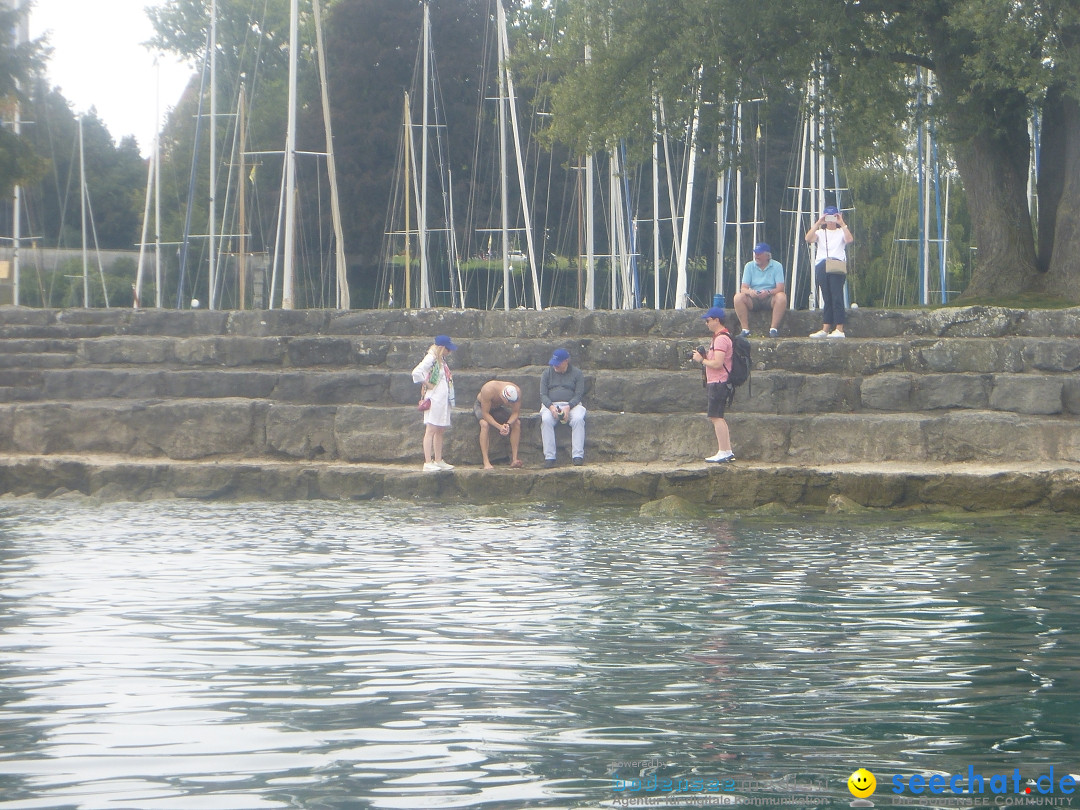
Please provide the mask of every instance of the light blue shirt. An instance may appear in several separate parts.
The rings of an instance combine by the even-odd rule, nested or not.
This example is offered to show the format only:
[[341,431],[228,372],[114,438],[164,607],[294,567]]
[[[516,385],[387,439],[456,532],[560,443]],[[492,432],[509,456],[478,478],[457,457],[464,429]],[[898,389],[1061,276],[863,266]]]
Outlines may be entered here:
[[742,279],[742,284],[749,286],[752,291],[772,290],[785,283],[784,272],[781,263],[771,258],[769,263],[764,269],[760,268],[754,260],[747,262],[744,268]]

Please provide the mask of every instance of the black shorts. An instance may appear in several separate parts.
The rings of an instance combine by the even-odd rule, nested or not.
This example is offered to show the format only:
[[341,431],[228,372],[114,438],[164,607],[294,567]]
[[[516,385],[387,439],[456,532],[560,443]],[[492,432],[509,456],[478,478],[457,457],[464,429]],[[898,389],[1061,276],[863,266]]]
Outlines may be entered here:
[[[511,411],[504,406],[500,405],[496,405],[490,409],[491,416],[500,424],[507,424],[511,415]],[[477,399],[474,404],[473,412],[478,421],[482,423],[485,422],[480,401]]]
[[729,395],[729,385],[725,382],[718,383],[707,383],[706,390],[708,403],[707,414],[708,418],[724,418],[725,410]]

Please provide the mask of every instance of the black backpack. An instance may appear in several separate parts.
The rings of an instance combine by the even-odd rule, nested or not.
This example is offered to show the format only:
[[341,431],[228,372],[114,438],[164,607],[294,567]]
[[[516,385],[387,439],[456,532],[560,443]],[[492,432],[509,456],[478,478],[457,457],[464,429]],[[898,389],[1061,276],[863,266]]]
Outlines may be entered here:
[[[748,338],[741,333],[735,334],[728,333],[732,343],[732,349],[727,384],[728,393],[726,399],[726,406],[731,404],[734,398],[735,388],[750,382],[751,370],[751,344]],[[748,386],[748,391],[752,396],[752,387]]]
[[749,382],[751,373],[751,344],[748,338],[740,333],[730,335],[733,346],[732,358],[727,382],[732,386],[740,386],[745,383]]

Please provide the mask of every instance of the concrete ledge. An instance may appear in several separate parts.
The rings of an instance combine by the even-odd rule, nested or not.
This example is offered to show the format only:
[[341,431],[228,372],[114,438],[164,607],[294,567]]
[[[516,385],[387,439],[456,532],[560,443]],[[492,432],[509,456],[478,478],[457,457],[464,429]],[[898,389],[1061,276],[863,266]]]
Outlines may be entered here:
[[835,495],[869,508],[937,508],[975,512],[1032,509],[1065,512],[1080,512],[1080,464],[931,464],[923,465],[877,464],[828,465],[815,467],[740,463],[727,465],[607,464],[547,469],[503,470],[459,469],[443,473],[422,473],[417,466],[326,463],[253,462],[238,460],[214,462],[139,461],[113,456],[10,456],[0,460],[0,495],[11,496],[56,497],[74,493],[109,500],[143,500],[165,498],[244,500],[365,499],[390,498],[419,501],[453,500],[474,503],[517,501],[587,504],[639,504],[673,495],[716,510],[747,510],[774,503],[787,507],[824,508]]

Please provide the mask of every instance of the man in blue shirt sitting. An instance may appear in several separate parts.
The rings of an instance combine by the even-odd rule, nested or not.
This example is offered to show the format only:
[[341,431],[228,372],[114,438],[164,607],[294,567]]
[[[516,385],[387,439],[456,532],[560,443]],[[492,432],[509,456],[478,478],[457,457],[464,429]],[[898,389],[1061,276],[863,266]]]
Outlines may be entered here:
[[769,337],[777,337],[778,329],[787,310],[788,300],[785,290],[784,272],[781,264],[771,258],[771,247],[767,243],[761,242],[754,247],[754,259],[745,265],[742,278],[741,289],[734,297],[734,306],[745,336],[749,336],[749,314],[752,309],[771,309],[771,327],[769,331]]

